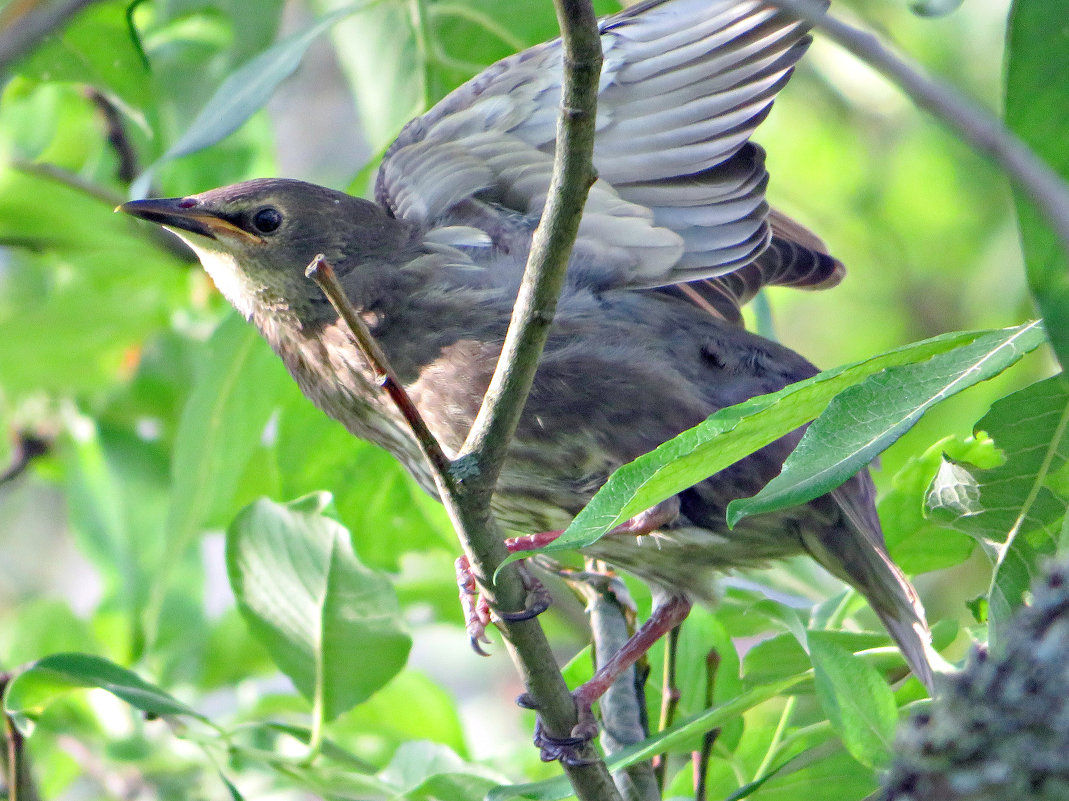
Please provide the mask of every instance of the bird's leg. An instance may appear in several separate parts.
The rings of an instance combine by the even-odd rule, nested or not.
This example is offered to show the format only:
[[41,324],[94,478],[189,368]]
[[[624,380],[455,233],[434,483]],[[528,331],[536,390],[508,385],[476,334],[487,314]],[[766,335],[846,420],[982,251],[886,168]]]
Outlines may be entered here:
[[[691,601],[684,595],[670,595],[657,605],[649,618],[635,633],[591,678],[572,693],[576,706],[578,721],[568,737],[554,738],[546,734],[540,722],[536,725],[535,744],[540,750],[540,756],[543,761],[560,760],[570,765],[583,764],[580,751],[598,734],[598,725],[592,709],[593,705],[625,671],[637,662],[661,638],[685,619],[692,607]],[[516,701],[522,706],[533,708],[532,699],[524,693]]]

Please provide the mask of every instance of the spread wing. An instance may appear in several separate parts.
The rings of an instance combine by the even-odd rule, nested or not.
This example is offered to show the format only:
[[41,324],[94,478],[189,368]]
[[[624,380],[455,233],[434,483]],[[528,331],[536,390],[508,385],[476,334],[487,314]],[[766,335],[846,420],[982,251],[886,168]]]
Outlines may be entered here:
[[[804,24],[760,0],[648,0],[600,22],[605,61],[600,84],[594,163],[600,177],[591,190],[579,232],[569,280],[596,288],[671,288],[687,281],[686,294],[721,316],[737,318],[738,307],[766,282],[818,287],[837,280],[842,270],[816,237],[788,218],[771,215],[765,199],[767,179],[763,151],[749,139],[810,42]],[[519,271],[531,231],[545,204],[551,174],[561,77],[561,44],[555,40],[496,63],[407,126],[385,156],[377,181],[376,198],[396,216],[445,232],[432,235],[441,245],[497,249],[514,257],[495,262],[495,269]]]

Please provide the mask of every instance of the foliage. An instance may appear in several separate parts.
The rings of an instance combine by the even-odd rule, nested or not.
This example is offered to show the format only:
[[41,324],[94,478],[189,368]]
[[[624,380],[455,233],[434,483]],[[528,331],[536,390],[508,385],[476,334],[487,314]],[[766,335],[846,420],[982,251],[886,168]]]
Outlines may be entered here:
[[[100,0],[84,9],[11,66],[0,93],[0,426],[23,437],[0,445],[0,463],[16,462],[29,434],[52,442],[49,453],[0,486],[0,660],[8,719],[23,730],[42,798],[133,791],[157,798],[244,796],[437,799],[565,797],[570,787],[525,741],[532,721],[516,717],[505,655],[481,663],[466,650],[451,563],[457,547],[444,514],[385,453],[351,438],[307,403],[255,332],[227,308],[184,250],[111,209],[132,193],[175,196],[260,175],[288,173],[362,193],[380,153],[404,122],[490,62],[554,35],[553,13],[543,0],[431,0],[296,4],[226,0],[135,2]],[[892,555],[920,580],[940,651],[956,662],[969,642],[999,636],[1043,558],[1066,545],[1065,384],[1054,368],[1030,304],[1041,309],[1058,359],[1065,364],[1069,311],[1064,253],[1025,197],[1018,197],[1023,257],[1004,179],[858,63],[818,40],[757,137],[769,152],[773,203],[821,232],[851,272],[841,289],[819,294],[769,292],[779,339],[834,370],[775,394],[734,407],[621,471],[572,527],[587,538],[805,422],[817,419],[776,486],[731,510],[735,518],[818,495],[879,454],[880,513]],[[690,754],[713,727],[720,730],[705,770],[707,798],[859,800],[873,791],[901,709],[925,696],[859,599],[804,561],[728,579],[720,606],[694,612],[679,640],[679,720],[644,743],[613,755],[610,767],[668,753],[665,796],[693,796]],[[1066,174],[1069,41],[1046,20],[1067,18],[1066,0],[966,3],[898,0],[843,0],[843,5],[991,106],[1004,91],[1007,123]],[[565,614],[545,618],[553,638],[577,651],[580,628]],[[656,720],[664,644],[651,655],[650,720]],[[11,30],[41,2],[0,8],[0,31]],[[565,672],[571,683],[590,675],[585,652]],[[631,583],[642,614],[649,611],[649,591]],[[1006,81],[993,64],[1006,36]],[[710,648],[722,654],[716,674],[704,668]]]

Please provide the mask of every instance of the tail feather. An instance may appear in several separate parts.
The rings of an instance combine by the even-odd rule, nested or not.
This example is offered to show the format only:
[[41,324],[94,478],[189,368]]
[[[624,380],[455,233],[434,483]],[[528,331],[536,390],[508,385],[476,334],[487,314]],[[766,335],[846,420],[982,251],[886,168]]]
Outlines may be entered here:
[[935,655],[931,647],[931,635],[918,594],[901,570],[889,557],[871,499],[872,485],[867,473],[862,473],[829,495],[841,511],[842,525],[829,527],[804,535],[806,547],[824,567],[853,586],[863,594],[898,646],[915,676],[932,692],[934,681],[932,662]]

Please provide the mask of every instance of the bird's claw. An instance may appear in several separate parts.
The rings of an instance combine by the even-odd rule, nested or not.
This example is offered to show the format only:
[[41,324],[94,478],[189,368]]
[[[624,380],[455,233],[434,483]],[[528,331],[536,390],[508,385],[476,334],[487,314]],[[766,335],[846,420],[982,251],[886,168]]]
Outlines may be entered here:
[[[545,762],[559,761],[567,766],[574,767],[592,764],[596,759],[584,755],[593,740],[598,734],[599,728],[591,707],[580,702],[577,705],[578,721],[568,736],[558,737],[547,734],[540,716],[536,717],[534,737],[534,745],[539,748],[541,760]],[[528,694],[524,693],[516,699],[517,704],[524,708],[537,709],[536,704]]]
[[516,612],[498,612],[497,616],[501,619],[508,622],[517,622],[534,618],[549,608],[551,600],[549,592],[543,584],[524,570],[523,575],[524,581],[528,591],[524,609]]
[[[489,644],[490,640],[486,634],[486,627],[492,620],[492,614],[488,603],[479,592],[467,558],[463,555],[455,560],[455,569],[460,601],[471,646],[476,653],[482,656],[490,655],[481,647],[483,643]],[[548,609],[550,604],[550,595],[544,585],[525,570],[521,570],[521,575],[528,592],[524,609],[514,612],[497,612],[493,615],[504,622],[516,622],[532,619]]]

